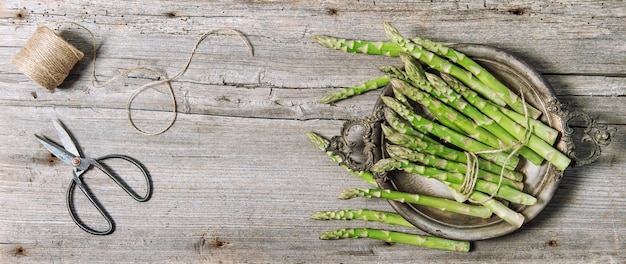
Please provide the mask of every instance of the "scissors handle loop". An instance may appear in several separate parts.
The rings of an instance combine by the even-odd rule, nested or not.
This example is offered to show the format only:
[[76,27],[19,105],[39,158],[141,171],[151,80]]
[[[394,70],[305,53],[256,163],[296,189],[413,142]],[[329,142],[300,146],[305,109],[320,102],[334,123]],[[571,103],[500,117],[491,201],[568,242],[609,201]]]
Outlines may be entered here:
[[[109,155],[94,159],[83,159],[82,162],[87,162],[92,166],[97,168],[104,173],[116,183],[130,196],[135,200],[140,202],[144,202],[150,199],[152,192],[152,183],[149,174],[143,165],[138,161],[129,156],[121,155]],[[79,218],[74,209],[74,200],[73,198],[75,189],[78,184],[73,180],[70,184],[67,190],[66,200],[68,209],[71,217],[76,224],[82,229],[88,233],[95,235],[107,235],[113,233],[115,229],[115,224],[112,218],[96,198],[84,185],[79,187],[79,188],[106,221],[108,225],[107,229],[103,230],[97,230],[88,226]],[[114,173],[107,167],[99,162],[107,159],[122,159],[127,161],[139,168],[143,175],[146,182],[146,194],[142,197],[123,181],[119,176]],[[78,178],[76,171],[74,171],[74,176]]]

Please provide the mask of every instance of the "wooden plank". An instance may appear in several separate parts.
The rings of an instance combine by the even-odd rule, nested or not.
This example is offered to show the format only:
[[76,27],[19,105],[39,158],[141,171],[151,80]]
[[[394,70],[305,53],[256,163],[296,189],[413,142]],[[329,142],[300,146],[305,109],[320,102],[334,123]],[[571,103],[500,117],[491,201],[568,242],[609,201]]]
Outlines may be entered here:
[[[380,91],[373,91],[364,95],[330,105],[321,104],[316,102],[324,93],[344,88],[348,86],[306,88],[256,87],[246,83],[244,87],[235,85],[217,85],[192,82],[184,79],[172,82],[179,113],[195,114],[306,120],[313,119],[342,119],[361,118],[371,114]],[[17,75],[7,75],[7,80],[1,81],[0,92],[4,95],[2,99],[3,104],[13,106],[93,108],[116,109],[122,113],[126,112],[128,100],[141,86],[152,81],[148,79],[123,79],[108,87],[102,88],[93,88],[85,78],[78,78],[74,83],[77,88],[61,89],[51,93],[27,81],[16,85],[12,85],[11,77],[25,78]],[[546,75],[547,81],[553,88],[558,98],[575,109],[583,110],[598,119],[600,123],[614,123],[623,124],[625,109],[623,104],[625,89],[623,85],[624,78],[615,77],[563,76]],[[157,86],[146,90],[137,97],[132,105],[132,109],[144,109],[158,111],[171,111],[171,96],[165,86]],[[65,107],[54,105],[59,101],[66,101]],[[162,122],[167,123],[170,115],[165,115]]]
[[[624,74],[623,70],[614,66],[623,63],[624,40],[623,23],[624,6],[616,2],[595,3],[582,1],[573,3],[565,2],[542,5],[523,1],[517,3],[476,5],[469,1],[443,4],[417,1],[411,4],[377,3],[375,7],[373,2],[350,5],[317,4],[313,2],[301,3],[266,3],[257,5],[246,3],[232,5],[228,2],[207,4],[195,3],[166,2],[147,8],[143,2],[130,1],[122,8],[111,5],[88,7],[79,2],[68,2],[61,5],[38,5],[34,2],[25,1],[20,4],[7,4],[4,13],[13,14],[24,12],[29,15],[19,19],[12,17],[5,20],[3,38],[14,47],[19,47],[38,23],[55,21],[47,16],[64,16],[64,20],[81,21],[109,45],[116,45],[110,50],[124,58],[139,56],[146,59],[167,54],[187,53],[177,42],[186,40],[192,43],[201,32],[218,27],[235,27],[249,35],[259,52],[258,56],[272,62],[272,66],[288,61],[295,56],[305,60],[330,57],[320,56],[321,49],[311,49],[310,34],[332,34],[337,36],[381,40],[385,39],[380,23],[391,18],[406,35],[419,35],[446,41],[480,43],[492,45],[506,49],[527,59],[541,71],[550,73],[599,74]],[[175,56],[154,66],[180,65],[185,56]],[[145,50],[146,45],[136,45],[140,40],[165,36],[173,36],[160,41],[152,41],[149,50]],[[325,64],[350,65],[352,61],[340,56],[335,56]],[[289,70],[302,78],[309,77],[304,69],[297,67]],[[351,68],[338,67],[340,72],[355,74]],[[124,31],[124,41],[116,40],[114,36]],[[527,10],[521,15],[513,10]],[[239,52],[225,55],[243,55]],[[585,61],[585,64],[570,62]],[[171,11],[179,15],[172,17]],[[277,74],[267,74],[273,78]]]

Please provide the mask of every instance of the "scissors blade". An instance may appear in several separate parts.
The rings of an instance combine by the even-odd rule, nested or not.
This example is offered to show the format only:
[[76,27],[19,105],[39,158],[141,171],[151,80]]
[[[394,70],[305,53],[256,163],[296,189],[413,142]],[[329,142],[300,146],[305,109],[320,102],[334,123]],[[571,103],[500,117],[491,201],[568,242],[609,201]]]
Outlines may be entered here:
[[80,153],[75,142],[67,130],[60,122],[56,120],[52,120],[55,128],[62,143],[64,148],[71,153],[76,157],[80,157]]
[[51,153],[64,162],[70,165],[72,165],[72,159],[76,157],[76,155],[75,155],[56,143],[44,137],[37,135],[35,135],[39,142],[44,145],[44,147],[50,151]]

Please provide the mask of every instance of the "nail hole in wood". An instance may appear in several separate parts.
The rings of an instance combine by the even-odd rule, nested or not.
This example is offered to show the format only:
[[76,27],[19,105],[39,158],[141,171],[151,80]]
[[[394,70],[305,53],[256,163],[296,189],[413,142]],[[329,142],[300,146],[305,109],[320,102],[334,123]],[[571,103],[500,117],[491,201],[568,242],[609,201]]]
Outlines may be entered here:
[[559,245],[558,241],[556,240],[552,239],[547,241],[547,245],[551,247],[558,247]]
[[527,9],[523,8],[512,8],[507,10],[508,13],[516,15],[523,15],[528,13]]
[[230,243],[226,241],[219,239],[221,238],[215,237],[210,243],[211,247],[218,249],[224,248],[225,247],[229,245]]
[[338,14],[338,9],[334,8],[327,8],[326,13],[328,15],[333,16],[337,16]]
[[14,248],[14,252],[13,253],[15,257],[22,257],[26,255],[26,250],[23,246],[19,245]]

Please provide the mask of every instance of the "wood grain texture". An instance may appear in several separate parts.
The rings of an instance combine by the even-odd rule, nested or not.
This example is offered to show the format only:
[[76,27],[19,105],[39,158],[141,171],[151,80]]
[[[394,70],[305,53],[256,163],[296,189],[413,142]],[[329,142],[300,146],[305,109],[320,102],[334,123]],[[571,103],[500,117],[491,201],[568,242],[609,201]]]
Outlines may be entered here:
[[[625,149],[626,109],[626,6],[620,1],[266,1],[96,1],[55,1],[5,0],[0,3],[0,133],[0,161],[0,263],[437,263],[625,263],[626,235]],[[369,116],[379,93],[373,92],[328,106],[314,102],[328,91],[357,84],[378,76],[377,65],[400,63],[396,59],[342,53],[322,48],[311,41],[312,34],[326,34],[340,37],[385,40],[381,21],[392,21],[406,36],[417,35],[443,41],[486,44],[502,48],[522,58],[542,72],[561,100],[595,117],[598,122],[616,128],[616,135],[595,164],[567,170],[557,193],[546,209],[518,232],[499,238],[475,242],[471,253],[459,254],[368,240],[322,241],[317,238],[325,230],[366,225],[358,222],[328,222],[309,220],[308,216],[316,211],[349,208],[392,209],[385,201],[360,199],[341,202],[334,197],[344,188],[361,187],[365,184],[331,162],[326,155],[310,144],[304,132],[313,131],[329,137],[338,134],[344,121]],[[69,167],[59,163],[33,138],[35,133],[56,138],[52,118],[61,118],[75,135],[86,153],[93,157],[114,153],[127,154],[143,162],[153,176],[154,194],[149,203],[136,203],[109,181],[94,175],[88,179],[117,224],[117,232],[100,238],[83,233],[70,219],[65,206],[65,190],[71,179]],[[125,69],[140,65],[151,67],[171,77],[182,68],[197,37],[209,30],[230,26],[244,33],[255,48],[253,58],[237,36],[223,31],[210,36],[200,45],[188,71],[172,83],[179,116],[171,129],[157,137],[137,134],[126,121],[126,102],[138,88],[156,77],[145,72],[136,72],[101,89],[90,84],[92,41],[86,31],[71,25],[53,25],[57,21],[75,21],[94,32],[97,45],[96,79],[103,82]],[[47,24],[87,55],[53,94],[38,86],[10,65],[10,59],[40,24]],[[159,86],[141,93],[133,105],[133,113],[142,128],[158,130],[172,115],[165,87]],[[140,177],[129,172],[129,184],[141,188]],[[85,205],[87,219],[99,220]],[[386,228],[381,224],[366,224],[371,227]]]

